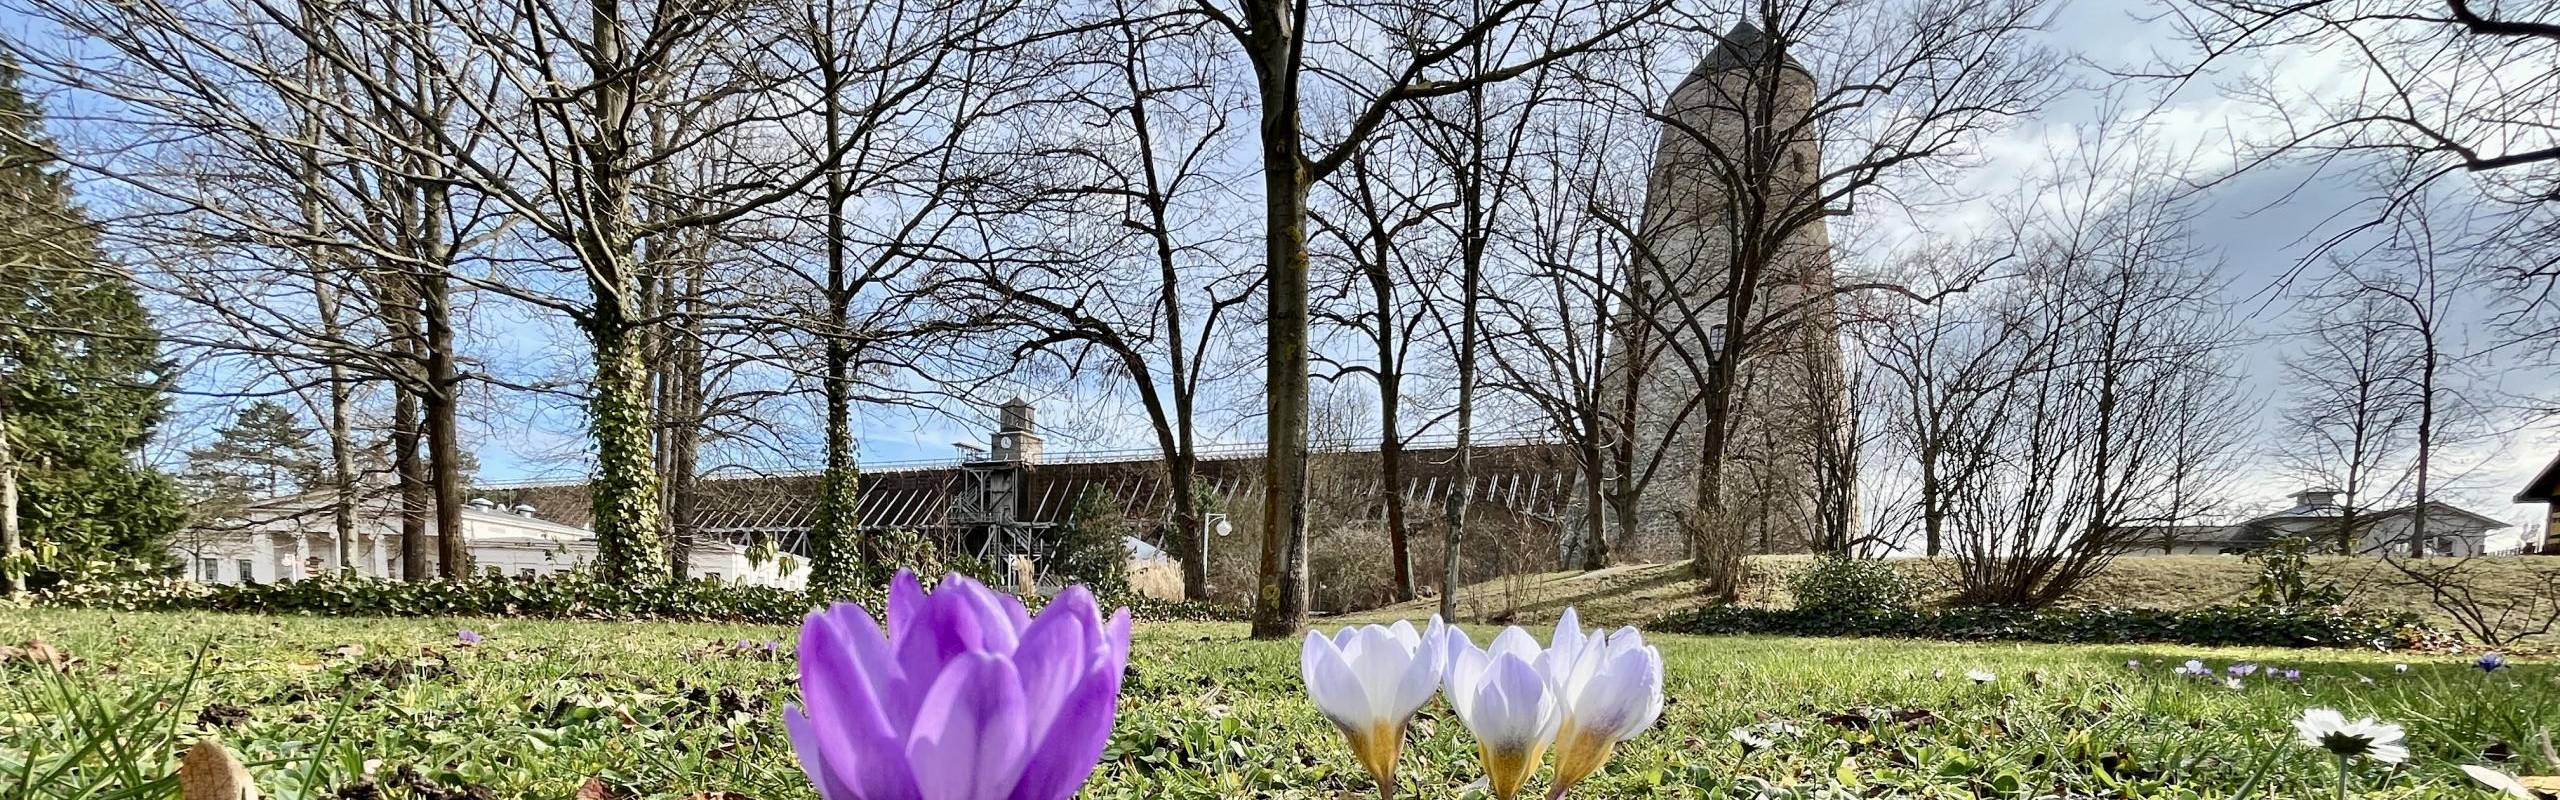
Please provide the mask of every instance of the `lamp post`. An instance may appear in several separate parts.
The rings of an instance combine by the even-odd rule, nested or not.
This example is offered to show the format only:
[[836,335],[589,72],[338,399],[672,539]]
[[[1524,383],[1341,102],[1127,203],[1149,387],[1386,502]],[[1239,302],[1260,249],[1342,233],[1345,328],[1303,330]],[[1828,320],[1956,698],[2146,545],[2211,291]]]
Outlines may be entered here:
[[[1231,535],[1232,529],[1228,514],[1216,512],[1202,514],[1201,521],[1202,530],[1196,533],[1200,538],[1203,577],[1202,584],[1205,595],[1209,588],[1207,568],[1208,539],[1211,533],[1221,538]],[[1204,601],[1207,597],[1197,598]]]

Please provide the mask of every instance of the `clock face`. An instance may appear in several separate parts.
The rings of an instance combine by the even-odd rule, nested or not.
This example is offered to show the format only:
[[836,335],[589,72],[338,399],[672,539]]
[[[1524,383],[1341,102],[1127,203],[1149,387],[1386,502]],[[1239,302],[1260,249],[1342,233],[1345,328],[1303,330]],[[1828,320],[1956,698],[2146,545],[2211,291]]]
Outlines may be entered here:
[[998,442],[998,447],[1005,447],[1009,448],[1015,446],[1015,437],[1008,435],[999,437]]

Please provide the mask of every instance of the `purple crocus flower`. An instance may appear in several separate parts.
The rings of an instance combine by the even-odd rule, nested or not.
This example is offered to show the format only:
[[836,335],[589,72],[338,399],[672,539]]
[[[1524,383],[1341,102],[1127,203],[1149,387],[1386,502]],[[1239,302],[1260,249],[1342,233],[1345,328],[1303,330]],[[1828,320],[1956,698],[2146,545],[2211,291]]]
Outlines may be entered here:
[[459,629],[456,635],[458,646],[475,646],[481,642],[483,638],[481,634],[471,629]]
[[2287,681],[2298,682],[2301,678],[2301,671],[2297,668],[2286,668],[2277,673],[2280,678]]
[[2502,654],[2494,650],[2481,656],[2474,662],[2474,666],[2485,672],[2494,672],[2506,666],[2506,660]]
[[2260,668],[2256,664],[2249,662],[2242,662],[2229,665],[2226,671],[2233,677],[2244,677],[2254,674]]
[[913,574],[903,571],[893,581],[887,605],[887,632],[859,605],[841,603],[806,618],[798,648],[802,703],[785,707],[785,723],[801,764],[825,800],[1062,800],[1074,795],[1094,770],[1112,727],[1129,646],[1130,618],[1124,607],[1106,621],[1091,594],[1081,587],[1066,588],[1035,619],[1013,598],[957,575],[949,576],[928,596]]

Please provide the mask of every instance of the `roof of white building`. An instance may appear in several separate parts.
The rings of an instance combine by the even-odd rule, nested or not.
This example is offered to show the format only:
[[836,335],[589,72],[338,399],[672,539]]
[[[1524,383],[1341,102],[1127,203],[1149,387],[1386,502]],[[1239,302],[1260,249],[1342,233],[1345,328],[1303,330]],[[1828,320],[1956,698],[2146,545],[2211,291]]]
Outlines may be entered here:
[[[460,513],[465,522],[465,535],[472,543],[537,545],[548,547],[592,547],[595,533],[590,529],[538,517],[530,506],[503,507],[484,501],[469,502]],[[307,527],[326,528],[332,499],[321,492],[275,497],[253,503],[246,509],[250,517],[247,527],[287,520],[302,520]],[[397,514],[397,498],[386,494],[358,500],[358,514],[365,519],[387,519]],[[708,539],[691,544],[696,551],[741,552],[745,546],[725,540]]]

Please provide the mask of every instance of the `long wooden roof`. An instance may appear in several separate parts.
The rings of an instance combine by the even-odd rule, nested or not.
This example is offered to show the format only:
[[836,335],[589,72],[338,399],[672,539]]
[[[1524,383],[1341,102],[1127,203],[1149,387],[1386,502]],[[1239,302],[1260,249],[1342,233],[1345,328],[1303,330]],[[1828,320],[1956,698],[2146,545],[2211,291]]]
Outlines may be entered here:
[[[1032,465],[1027,471],[1021,524],[1042,525],[1064,521],[1076,499],[1089,491],[1108,492],[1133,519],[1161,519],[1169,515],[1168,479],[1160,459],[1126,458],[1106,460],[1066,460]],[[713,535],[790,534],[806,531],[813,524],[820,476],[814,473],[708,477],[698,483],[696,525]],[[1474,447],[1476,501],[1489,512],[1551,522],[1561,514],[1579,475],[1568,449],[1553,444],[1507,444]],[[861,524],[864,528],[929,530],[946,526],[954,495],[969,484],[966,467],[952,463],[862,471],[857,489]],[[473,494],[503,503],[533,505],[539,518],[584,527],[593,521],[587,482],[572,481],[474,489]],[[1457,489],[1454,447],[1406,449],[1402,460],[1405,500],[1418,516],[1428,516]],[[1230,509],[1254,508],[1261,502],[1260,455],[1202,456],[1197,482]],[[1378,496],[1377,451],[1322,452],[1312,458],[1313,481],[1325,491],[1374,502]]]

